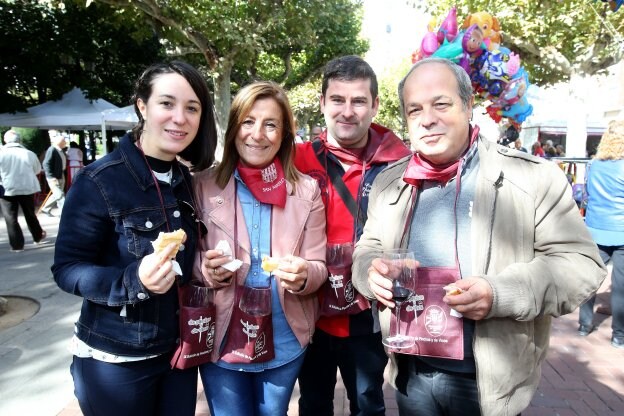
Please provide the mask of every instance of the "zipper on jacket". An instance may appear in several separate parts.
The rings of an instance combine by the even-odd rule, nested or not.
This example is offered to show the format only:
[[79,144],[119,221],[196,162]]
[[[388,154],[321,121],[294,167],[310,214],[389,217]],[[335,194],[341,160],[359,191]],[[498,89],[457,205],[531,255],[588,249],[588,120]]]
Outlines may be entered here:
[[[499,188],[502,186],[504,178],[504,172],[501,171],[497,180],[493,183],[494,191],[494,197],[492,203],[489,231],[489,241],[484,273],[488,271],[490,262],[492,246],[492,236],[494,224],[495,208]],[[479,364],[475,356],[475,366],[477,381],[477,394],[479,398],[479,407],[483,413],[481,391],[478,380],[479,378]],[[473,334],[472,344],[475,351],[479,348],[478,346],[477,331],[478,329],[476,324]]]
[[495,209],[498,193],[499,188],[502,186],[504,178],[504,173],[505,172],[501,171],[497,180],[493,183],[494,191],[494,197],[492,203],[492,215],[490,216],[489,235],[488,251],[487,253],[484,272],[487,274],[490,264],[492,248],[492,244],[494,224],[496,214]]

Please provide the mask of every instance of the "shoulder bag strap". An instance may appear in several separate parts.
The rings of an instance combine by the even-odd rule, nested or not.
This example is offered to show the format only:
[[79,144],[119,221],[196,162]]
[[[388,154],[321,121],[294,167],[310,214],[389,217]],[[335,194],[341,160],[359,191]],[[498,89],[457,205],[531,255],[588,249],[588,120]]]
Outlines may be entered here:
[[358,208],[355,200],[342,179],[342,176],[340,170],[334,161],[328,160],[322,144],[321,140],[317,139],[312,142],[312,146],[316,156],[322,166],[324,166],[331,181],[336,191],[343,201],[354,219],[357,218]]

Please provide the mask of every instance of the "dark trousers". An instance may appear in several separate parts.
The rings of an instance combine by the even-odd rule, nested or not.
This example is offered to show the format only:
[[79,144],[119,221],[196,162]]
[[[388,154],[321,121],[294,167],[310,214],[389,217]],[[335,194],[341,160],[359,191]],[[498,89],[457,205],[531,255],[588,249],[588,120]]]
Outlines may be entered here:
[[36,215],[35,211],[34,194],[29,195],[7,196],[0,198],[0,208],[6,224],[8,233],[10,246],[15,250],[20,250],[24,248],[25,241],[23,233],[18,221],[19,206],[21,208],[29,230],[35,242],[41,241],[42,235],[42,229]]
[[383,374],[388,359],[382,345],[380,333],[342,338],[329,335],[322,330],[316,329],[312,343],[308,346],[304,363],[299,375],[299,387],[301,396],[299,400],[299,416],[333,416],[333,404],[337,370],[339,369],[345,386],[350,404],[350,416],[379,415],[385,415],[385,408],[383,394]]
[[478,398],[477,382],[475,374],[469,374],[446,372],[442,372],[413,357],[403,355],[398,357],[399,363],[399,374],[397,378],[397,385],[396,398],[400,416],[477,416],[481,414]]
[[79,358],[74,356],[71,368],[76,395],[82,412],[85,416],[162,416],[194,416],[195,412],[198,373],[196,367],[186,370],[171,369],[169,362],[170,355],[166,354],[152,359],[122,363],[109,363],[87,358]]
[[[620,338],[624,337],[624,246],[606,246],[598,245],[599,253],[601,258],[606,265],[611,260],[613,267],[611,277],[611,298],[612,322],[612,336]],[[579,323],[585,325],[593,325],[593,319],[595,299],[595,295],[581,305],[579,313]]]

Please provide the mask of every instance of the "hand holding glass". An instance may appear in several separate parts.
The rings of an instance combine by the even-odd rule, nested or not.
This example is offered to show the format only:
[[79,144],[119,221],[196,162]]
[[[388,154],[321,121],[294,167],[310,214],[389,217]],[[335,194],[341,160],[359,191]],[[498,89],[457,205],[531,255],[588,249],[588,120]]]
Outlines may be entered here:
[[412,347],[415,343],[414,338],[405,334],[401,334],[400,317],[401,306],[414,292],[416,288],[417,276],[417,263],[415,259],[414,253],[406,249],[389,249],[382,252],[382,260],[388,269],[388,273],[384,276],[392,281],[392,288],[393,300],[395,303],[394,313],[395,325],[394,331],[390,331],[389,335],[382,340],[383,344],[389,348],[400,349]]

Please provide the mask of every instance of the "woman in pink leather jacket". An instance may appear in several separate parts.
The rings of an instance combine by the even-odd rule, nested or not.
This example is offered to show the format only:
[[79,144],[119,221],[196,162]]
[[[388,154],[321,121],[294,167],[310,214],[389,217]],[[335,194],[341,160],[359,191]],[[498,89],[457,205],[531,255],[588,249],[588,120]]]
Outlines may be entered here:
[[[318,316],[316,292],[326,279],[325,254],[326,242],[324,209],[319,188],[315,180],[297,171],[293,164],[295,131],[292,111],[285,93],[278,85],[271,82],[257,82],[242,89],[234,99],[225,136],[223,159],[221,164],[195,176],[195,192],[208,233],[200,243],[201,251],[196,260],[195,275],[215,290],[214,297],[217,310],[213,363],[201,365],[200,370],[211,415],[286,415],[291,394]],[[246,287],[266,287],[271,294],[270,315],[261,317],[247,314],[238,305]],[[278,264],[277,269],[269,272],[262,268],[262,259],[271,256]]]

